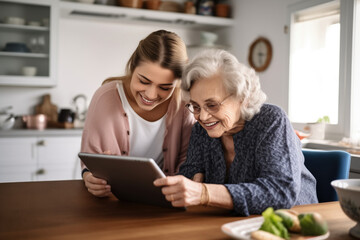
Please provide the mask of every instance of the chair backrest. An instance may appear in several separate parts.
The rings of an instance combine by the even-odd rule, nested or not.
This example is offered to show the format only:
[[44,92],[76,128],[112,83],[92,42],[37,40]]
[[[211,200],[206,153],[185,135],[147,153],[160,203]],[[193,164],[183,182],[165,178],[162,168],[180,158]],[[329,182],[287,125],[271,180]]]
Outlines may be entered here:
[[347,179],[349,175],[351,156],[348,152],[337,150],[332,151],[316,150],[307,150],[303,149],[302,151],[305,159],[305,165],[309,171],[313,174],[317,181],[316,189],[319,202],[337,201],[338,199],[336,192],[330,183],[334,180],[339,179]]

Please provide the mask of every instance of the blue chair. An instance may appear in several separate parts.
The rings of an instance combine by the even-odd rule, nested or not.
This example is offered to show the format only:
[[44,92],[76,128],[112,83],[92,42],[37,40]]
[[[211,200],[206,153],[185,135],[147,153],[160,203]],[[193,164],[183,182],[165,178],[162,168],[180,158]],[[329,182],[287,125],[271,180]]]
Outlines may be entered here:
[[339,179],[347,179],[349,175],[351,156],[348,152],[337,150],[330,151],[318,150],[312,150],[304,149],[302,150],[305,160],[305,165],[309,171],[313,174],[317,181],[316,189],[319,202],[337,201],[338,199],[336,192],[330,183],[334,180]]

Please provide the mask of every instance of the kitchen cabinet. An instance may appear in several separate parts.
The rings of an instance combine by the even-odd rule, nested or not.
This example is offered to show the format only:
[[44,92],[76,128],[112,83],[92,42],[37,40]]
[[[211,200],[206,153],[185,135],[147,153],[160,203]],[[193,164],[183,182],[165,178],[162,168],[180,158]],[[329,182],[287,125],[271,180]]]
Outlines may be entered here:
[[80,162],[77,155],[80,150],[81,136],[21,136],[23,137],[16,136],[12,137],[0,137],[0,182],[36,181],[59,180],[81,179]]
[[[51,87],[56,85],[56,59],[57,39],[58,1],[54,0],[0,0],[0,14],[2,22],[0,22],[0,85],[13,86],[30,86]],[[19,43],[23,45],[23,48],[9,49],[7,43]],[[24,69],[24,67],[30,67],[36,71],[32,73]]]
[[35,175],[34,174],[37,169],[37,165],[34,146],[36,142],[36,138],[0,138],[0,153],[1,151],[0,160],[0,182],[28,181],[34,180]]

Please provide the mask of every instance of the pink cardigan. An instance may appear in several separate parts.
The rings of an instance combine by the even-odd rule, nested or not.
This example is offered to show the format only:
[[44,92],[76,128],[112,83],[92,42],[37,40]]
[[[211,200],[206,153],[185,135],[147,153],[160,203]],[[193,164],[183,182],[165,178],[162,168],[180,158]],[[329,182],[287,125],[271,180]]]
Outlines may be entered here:
[[[130,147],[129,144],[129,123],[121,102],[116,85],[119,81],[112,81],[101,86],[95,93],[91,101],[87,114],[82,136],[81,152],[96,153],[103,153],[107,151],[114,155],[128,155]],[[178,172],[180,164],[185,161],[191,133],[191,129],[195,121],[193,116],[184,106],[183,102],[176,113],[176,103],[173,99],[169,105],[166,120],[166,127],[163,145],[163,153],[164,157],[163,172],[167,175],[173,175]],[[82,169],[86,167],[81,161]]]

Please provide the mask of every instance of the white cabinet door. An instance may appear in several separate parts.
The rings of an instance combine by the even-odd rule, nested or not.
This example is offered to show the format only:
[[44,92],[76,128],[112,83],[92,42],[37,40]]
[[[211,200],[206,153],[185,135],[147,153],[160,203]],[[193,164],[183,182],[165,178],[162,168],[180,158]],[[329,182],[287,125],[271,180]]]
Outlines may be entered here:
[[80,150],[81,138],[80,136],[73,136],[69,137],[39,137],[37,140],[37,155],[38,159],[37,168],[38,169],[37,180],[41,181],[48,180],[60,180],[81,179],[80,160],[79,162],[78,154]]
[[81,136],[73,136],[57,137],[0,137],[0,182],[42,181],[51,180],[62,180],[81,179],[80,161],[77,155],[80,150]]
[[0,138],[0,182],[28,181],[35,180],[35,173],[37,169],[37,165],[36,146],[36,137],[24,137],[20,138],[16,137],[12,138],[11,137],[7,138]]

